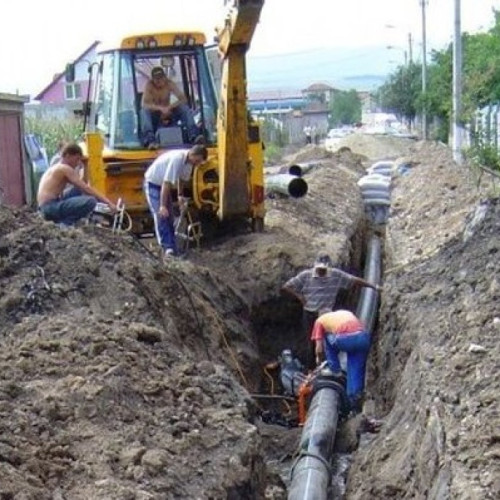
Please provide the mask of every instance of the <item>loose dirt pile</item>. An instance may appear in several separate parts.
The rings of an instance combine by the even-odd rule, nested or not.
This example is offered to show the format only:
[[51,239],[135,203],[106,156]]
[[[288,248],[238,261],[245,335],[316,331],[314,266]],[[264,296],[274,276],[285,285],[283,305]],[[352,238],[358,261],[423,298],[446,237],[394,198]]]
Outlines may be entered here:
[[[263,356],[271,359],[295,342],[296,326],[284,337],[267,338],[270,311],[260,309],[260,302],[282,301],[282,310],[292,310],[300,316],[300,305],[279,295],[279,287],[300,268],[309,266],[319,248],[324,245],[339,262],[348,262],[351,250],[351,238],[364,218],[356,184],[359,160],[347,156],[341,166],[337,158],[307,175],[311,194],[302,200],[270,199],[268,227],[263,234],[242,233],[220,240],[198,254],[192,250],[188,260],[163,265],[132,237],[117,237],[100,228],[91,226],[65,230],[43,221],[33,213],[0,207],[0,498],[44,500],[223,498],[265,498],[284,498],[283,484],[265,463],[266,451],[257,424],[258,408],[248,395],[261,385],[262,369],[259,348],[263,343],[269,348]],[[273,315],[279,325],[280,314]]]
[[[263,407],[250,398],[250,393],[269,390],[269,380],[261,375],[263,363],[274,360],[283,348],[299,346],[301,305],[279,293],[283,283],[300,270],[310,266],[318,250],[326,248],[338,265],[356,273],[361,268],[367,229],[357,183],[369,160],[347,151],[332,155],[310,146],[282,162],[318,162],[305,176],[310,191],[303,199],[269,198],[265,233],[233,232],[189,253],[187,260],[163,265],[132,237],[117,237],[98,227],[62,230],[29,212],[0,208],[0,499],[95,500],[234,499],[286,498],[285,485],[277,474],[292,456],[300,430],[263,425],[258,416]],[[492,202],[473,218],[479,200],[474,187],[439,146],[378,138],[381,157],[409,156],[418,166],[395,181],[393,212],[387,230],[385,286],[381,314],[371,356],[368,391],[376,414],[386,419],[380,435],[357,450],[350,474],[347,498],[496,498],[499,492],[497,395],[500,388],[497,339],[500,326],[498,260],[499,204]],[[363,154],[375,147],[371,136]]]
[[387,230],[386,273],[378,336],[373,350],[369,389],[380,416],[385,416],[386,423],[380,435],[357,453],[351,473],[347,498],[429,498],[492,499],[500,496],[499,435],[498,395],[500,388],[500,348],[498,341],[500,330],[500,200],[481,201],[466,169],[454,166],[449,154],[437,145],[419,146],[420,156],[414,156],[421,164],[398,180],[393,194],[395,201]]
[[388,135],[367,135],[359,133],[354,133],[338,140],[338,149],[345,148],[349,148],[353,153],[365,156],[371,160],[394,159],[398,157],[405,156],[416,144],[415,140],[395,137]]
[[0,392],[0,498],[52,499],[197,498],[202,494],[216,498],[242,498],[248,490],[262,494],[266,482],[256,429],[251,423],[253,409],[247,394],[224,366],[225,353],[221,351],[222,338],[230,338],[233,350],[242,344],[249,355],[240,362],[248,371],[257,361],[248,323],[242,313],[246,304],[207,270],[199,269],[197,279],[192,279],[189,265],[162,269],[150,255],[129,240],[120,240],[94,228],[62,230],[29,214],[1,209],[0,320],[0,366],[2,382]]

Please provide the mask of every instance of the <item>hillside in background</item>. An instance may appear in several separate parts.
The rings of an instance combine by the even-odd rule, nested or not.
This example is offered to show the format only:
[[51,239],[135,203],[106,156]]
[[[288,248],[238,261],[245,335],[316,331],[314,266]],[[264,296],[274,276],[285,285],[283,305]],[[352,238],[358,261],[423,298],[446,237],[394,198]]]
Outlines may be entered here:
[[304,88],[314,82],[322,81],[342,90],[354,89],[359,90],[373,90],[383,84],[386,77],[395,65],[394,60],[402,59],[399,63],[403,64],[402,51],[390,51],[385,47],[375,46],[371,47],[343,48],[321,48],[293,53],[264,56],[254,56],[250,53],[247,61],[248,75],[248,83],[250,91],[281,88]]

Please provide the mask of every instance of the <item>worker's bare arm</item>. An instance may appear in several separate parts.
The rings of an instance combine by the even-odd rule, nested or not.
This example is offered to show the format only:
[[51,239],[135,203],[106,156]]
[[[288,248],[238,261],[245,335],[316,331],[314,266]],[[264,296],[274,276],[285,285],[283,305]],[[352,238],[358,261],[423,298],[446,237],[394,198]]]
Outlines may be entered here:
[[110,200],[108,198],[101,194],[81,179],[77,171],[72,168],[68,166],[64,165],[63,167],[65,176],[67,181],[80,190],[85,193],[96,198],[100,201],[106,204],[114,211],[118,210],[117,209],[116,205]]

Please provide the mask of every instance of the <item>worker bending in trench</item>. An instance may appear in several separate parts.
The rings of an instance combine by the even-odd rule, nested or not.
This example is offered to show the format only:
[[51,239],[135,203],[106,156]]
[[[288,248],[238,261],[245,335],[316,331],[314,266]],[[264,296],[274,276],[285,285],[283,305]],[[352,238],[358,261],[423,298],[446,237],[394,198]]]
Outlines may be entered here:
[[338,352],[345,352],[347,356],[347,381],[346,392],[350,407],[350,411],[355,414],[362,411],[363,398],[365,382],[366,364],[370,346],[370,334],[366,330],[363,324],[350,310],[337,310],[323,313],[316,319],[313,328],[311,338],[315,346],[316,364],[321,363],[325,356],[329,367],[333,373],[341,373],[341,366]]
[[341,289],[349,289],[354,286],[366,286],[380,292],[381,287],[365,280],[333,267],[329,255],[322,250],[317,256],[312,268],[304,270],[289,280],[283,286],[281,290],[297,298],[303,306],[302,325],[304,333],[302,342],[307,342],[306,360],[303,361],[308,369],[314,368],[314,344],[309,342],[311,331],[320,311],[325,309],[330,310],[334,308],[337,297]]
[[188,150],[174,150],[165,152],[156,158],[145,173],[144,191],[154,221],[155,233],[158,241],[164,252],[164,257],[176,256],[178,252],[175,239],[173,204],[173,196],[176,192],[179,204],[182,205],[185,201],[182,196],[182,181],[189,181],[191,177],[193,168],[207,160],[208,153],[205,145],[196,145]]

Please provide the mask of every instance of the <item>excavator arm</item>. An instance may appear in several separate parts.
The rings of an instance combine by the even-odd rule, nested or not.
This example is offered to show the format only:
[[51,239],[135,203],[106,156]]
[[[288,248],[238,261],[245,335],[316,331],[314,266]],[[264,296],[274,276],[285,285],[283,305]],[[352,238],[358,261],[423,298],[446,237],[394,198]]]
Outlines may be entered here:
[[219,197],[220,201],[219,218],[224,219],[232,216],[247,215],[250,211],[251,200],[250,175],[252,166],[249,153],[247,97],[246,64],[245,56],[257,25],[264,0],[232,0],[224,25],[218,31],[218,47],[222,63],[222,78],[217,127],[219,166]]

